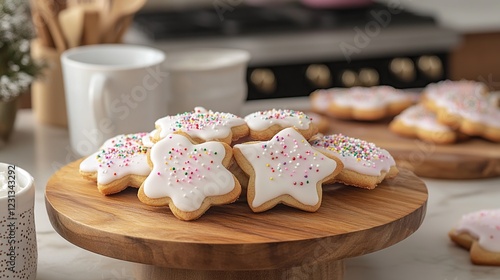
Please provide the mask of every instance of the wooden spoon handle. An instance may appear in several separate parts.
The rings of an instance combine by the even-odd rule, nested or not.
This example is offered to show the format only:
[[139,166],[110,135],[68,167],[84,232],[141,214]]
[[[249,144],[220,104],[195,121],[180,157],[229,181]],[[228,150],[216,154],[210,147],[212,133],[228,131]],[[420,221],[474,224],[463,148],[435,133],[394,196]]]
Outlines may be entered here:
[[87,45],[96,44],[100,43],[100,16],[98,11],[94,10],[86,10],[84,16],[84,25],[83,32],[82,45]]
[[53,48],[55,47],[54,42],[51,37],[50,31],[49,31],[45,22],[41,16],[38,10],[34,9],[32,9],[32,17],[33,25],[34,25],[37,37],[41,45],[48,48]]
[[48,5],[47,1],[34,1],[32,2],[39,11],[41,16],[47,25],[49,31],[54,42],[56,48],[58,52],[62,52],[67,49],[67,46],[63,36],[62,31],[59,24],[56,20],[57,17],[52,11]]
[[121,43],[124,35],[133,21],[134,15],[129,15],[123,17],[118,20],[117,21],[114,28],[108,32],[107,33],[103,33],[101,39],[104,43]]

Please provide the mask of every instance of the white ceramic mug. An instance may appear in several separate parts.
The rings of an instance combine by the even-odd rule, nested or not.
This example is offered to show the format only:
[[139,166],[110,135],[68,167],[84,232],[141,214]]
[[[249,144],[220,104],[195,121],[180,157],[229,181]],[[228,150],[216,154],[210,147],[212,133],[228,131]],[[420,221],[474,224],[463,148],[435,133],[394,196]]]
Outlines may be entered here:
[[172,113],[180,113],[193,110],[197,106],[201,106],[209,110],[232,113],[237,115],[241,113],[241,109],[247,97],[246,70],[250,55],[247,51],[236,49],[212,48],[197,48],[179,51],[174,51],[167,53],[166,66],[170,74],[172,105],[170,109]]
[[154,121],[168,114],[169,90],[169,79],[168,74],[164,68],[165,54],[161,51],[150,47],[120,44],[101,44],[72,48],[62,53],[61,57],[71,146],[75,152],[82,156],[86,156],[95,152],[106,140],[119,134],[140,132],[154,130]]
[[35,189],[33,177],[26,171],[14,165],[5,163],[0,163],[0,265],[0,279],[35,279],[36,277],[38,255],[35,224],[34,217],[34,209]]

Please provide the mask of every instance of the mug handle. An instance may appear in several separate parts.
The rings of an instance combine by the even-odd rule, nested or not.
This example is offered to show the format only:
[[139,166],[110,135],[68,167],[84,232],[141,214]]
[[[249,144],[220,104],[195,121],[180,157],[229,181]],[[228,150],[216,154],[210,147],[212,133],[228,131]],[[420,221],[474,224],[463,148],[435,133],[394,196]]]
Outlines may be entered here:
[[104,92],[106,85],[107,77],[102,74],[94,74],[91,79],[89,85],[89,91],[90,105],[91,115],[94,117],[95,127],[99,127],[98,122],[103,119],[107,116],[106,108],[104,102]]

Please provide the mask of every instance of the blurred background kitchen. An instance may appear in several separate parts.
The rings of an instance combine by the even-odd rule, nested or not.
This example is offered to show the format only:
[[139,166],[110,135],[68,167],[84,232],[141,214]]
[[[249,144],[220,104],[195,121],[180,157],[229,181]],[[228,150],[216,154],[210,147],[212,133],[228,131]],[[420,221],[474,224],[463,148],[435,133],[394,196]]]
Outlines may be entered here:
[[[494,0],[413,0],[169,0],[12,0],[30,4],[30,13],[37,35],[31,46],[32,56],[45,59],[50,63],[44,76],[33,83],[30,93],[22,95],[21,107],[34,110],[23,110],[16,124],[16,133],[7,147],[0,147],[0,159],[17,164],[34,174],[37,186],[37,233],[39,237],[39,279],[130,279],[130,263],[99,256],[68,243],[55,233],[46,214],[43,191],[48,179],[57,169],[78,158],[70,149],[66,127],[64,94],[59,59],[61,51],[75,46],[108,43],[123,43],[147,45],[167,52],[194,47],[223,47],[249,50],[251,57],[247,70],[248,100],[306,96],[317,88],[389,85],[399,88],[421,88],[431,83],[446,79],[456,80],[465,79],[484,82],[491,90],[500,90],[500,1]],[[453,222],[463,213],[485,207],[498,207],[498,178],[471,181],[463,180],[425,180],[430,192],[429,211],[422,228],[404,244],[373,255],[351,260],[348,279],[365,279],[368,274],[374,279],[497,279],[498,270],[469,265],[469,254],[449,244],[446,234]]]
[[[386,85],[402,88],[420,88],[430,83],[445,79],[466,79],[483,81],[493,90],[500,90],[500,18],[495,13],[500,10],[500,2],[492,0],[470,1],[460,0],[424,1],[398,0],[268,0],[147,0],[108,1],[104,0],[36,0],[31,3],[40,14],[32,14],[39,39],[52,40],[53,47],[61,49],[57,40],[64,40],[64,48],[87,44],[120,42],[153,46],[166,52],[193,47],[221,47],[247,49],[251,55],[247,76],[248,86],[248,100],[285,97],[306,96],[316,88]],[[45,12],[43,6],[53,8],[54,22],[42,16],[45,28],[35,21]],[[68,9],[87,5],[97,5],[101,11],[81,13]],[[23,107],[30,107],[30,99],[28,94],[24,98]],[[54,26],[58,24],[61,35],[54,34]],[[110,10],[118,4],[123,5],[118,12]],[[104,25],[106,30],[96,30]]]

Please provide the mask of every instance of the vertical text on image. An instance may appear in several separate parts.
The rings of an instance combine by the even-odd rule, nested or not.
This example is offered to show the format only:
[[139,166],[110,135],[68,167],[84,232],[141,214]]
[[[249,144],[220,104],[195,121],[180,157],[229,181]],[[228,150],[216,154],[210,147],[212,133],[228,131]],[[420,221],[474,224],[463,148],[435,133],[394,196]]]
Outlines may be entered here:
[[5,253],[6,266],[8,271],[14,272],[16,264],[16,233],[17,229],[16,206],[16,169],[15,165],[9,165],[7,173],[7,185],[8,189],[7,198],[7,235],[6,233],[8,248],[6,255]]

